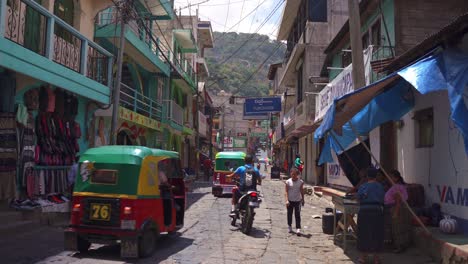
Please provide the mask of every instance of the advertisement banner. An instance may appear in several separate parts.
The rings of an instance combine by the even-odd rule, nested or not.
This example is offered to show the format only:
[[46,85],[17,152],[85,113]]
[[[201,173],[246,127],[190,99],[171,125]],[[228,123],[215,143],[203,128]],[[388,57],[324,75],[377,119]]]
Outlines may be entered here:
[[[315,121],[322,119],[335,99],[340,97],[362,87],[354,87],[353,83],[352,74],[352,64],[350,64],[328,84],[322,90],[319,94],[316,99]],[[372,46],[368,46],[370,47],[364,51],[364,61],[365,73],[366,85],[370,84],[371,75],[372,73],[371,65],[370,61],[372,56]]]
[[352,187],[352,185],[339,165],[337,156],[333,152],[333,160],[334,162],[326,164],[327,181],[330,184],[341,186]]
[[198,115],[198,128],[200,135],[206,137],[207,135],[207,127],[208,127],[207,123],[207,119],[205,115],[203,115],[199,110]]

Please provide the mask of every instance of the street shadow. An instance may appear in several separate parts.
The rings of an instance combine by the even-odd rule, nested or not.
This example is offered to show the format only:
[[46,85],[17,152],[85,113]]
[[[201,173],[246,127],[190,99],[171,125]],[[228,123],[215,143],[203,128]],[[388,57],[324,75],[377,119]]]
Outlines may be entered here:
[[[158,240],[155,251],[152,256],[147,258],[133,259],[124,259],[127,264],[128,263],[138,263],[139,261],[146,260],[157,261],[153,263],[158,263],[183,250],[188,247],[192,245],[194,240],[189,238],[181,237],[180,233],[170,235],[161,235]],[[81,259],[108,260],[106,261],[120,261],[124,260],[120,256],[120,242],[115,244],[102,246],[94,249],[90,249],[88,252],[80,253],[75,253],[73,257]]]
[[268,230],[264,229],[260,229],[253,227],[249,235],[250,237],[257,238],[268,238],[270,233]]
[[159,240],[157,245],[158,247],[154,255],[146,259],[150,259],[152,263],[159,263],[178,253],[182,251],[186,248],[192,245],[195,239],[185,238],[187,237],[182,237],[180,233],[172,235],[167,235],[161,236]]
[[187,196],[186,210],[187,210],[194,204],[206,195],[211,193],[206,192],[204,193],[188,193]]
[[[252,229],[248,236],[255,238],[268,238],[270,233],[268,230],[255,228],[256,227],[252,227]],[[235,227],[232,227],[232,225],[230,231],[242,232],[241,230],[240,223],[237,223]]]
[[309,239],[313,236],[310,234],[304,234],[304,233],[300,235],[296,235],[296,236]]

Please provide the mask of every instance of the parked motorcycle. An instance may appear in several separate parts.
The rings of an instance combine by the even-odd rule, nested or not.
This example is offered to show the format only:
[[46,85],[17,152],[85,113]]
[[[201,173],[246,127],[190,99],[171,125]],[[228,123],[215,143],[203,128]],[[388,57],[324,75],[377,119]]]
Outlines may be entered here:
[[244,234],[248,235],[251,231],[254,219],[255,213],[255,208],[259,208],[261,202],[260,193],[256,191],[249,191],[241,197],[238,202],[238,209],[236,212],[235,216],[232,216],[232,220],[231,225],[235,226],[237,219],[240,219],[241,223],[241,230]]

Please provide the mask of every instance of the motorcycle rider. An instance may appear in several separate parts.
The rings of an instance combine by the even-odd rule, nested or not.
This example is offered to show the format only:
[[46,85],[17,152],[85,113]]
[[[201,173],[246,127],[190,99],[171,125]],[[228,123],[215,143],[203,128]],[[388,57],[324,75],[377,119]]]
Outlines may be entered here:
[[[230,216],[232,217],[236,216],[236,206],[239,199],[242,195],[242,193],[252,190],[256,191],[256,184],[261,185],[261,178],[260,173],[258,169],[254,167],[253,162],[253,158],[249,153],[245,158],[245,165],[239,167],[231,174],[226,176],[227,178],[231,178],[235,176],[239,177],[239,183],[238,187],[234,187],[232,191],[232,206]],[[251,180],[251,186],[248,185],[248,179],[246,179],[246,175],[250,175],[253,176]]]

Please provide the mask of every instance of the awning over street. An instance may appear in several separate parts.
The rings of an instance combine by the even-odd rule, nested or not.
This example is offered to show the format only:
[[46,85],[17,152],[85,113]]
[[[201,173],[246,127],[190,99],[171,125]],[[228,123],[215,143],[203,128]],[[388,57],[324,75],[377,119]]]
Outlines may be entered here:
[[321,126],[316,131],[314,136],[315,140],[325,137],[325,144],[318,163],[332,162],[331,148],[339,154],[356,139],[357,135],[366,135],[373,129],[388,121],[398,120],[413,108],[414,104],[413,92],[418,92],[422,94],[444,90],[448,91],[451,108],[451,117],[464,137],[466,154],[468,154],[468,87],[468,54],[453,50],[446,50],[438,54],[428,56],[405,68],[377,82],[336,99],[325,116]]

